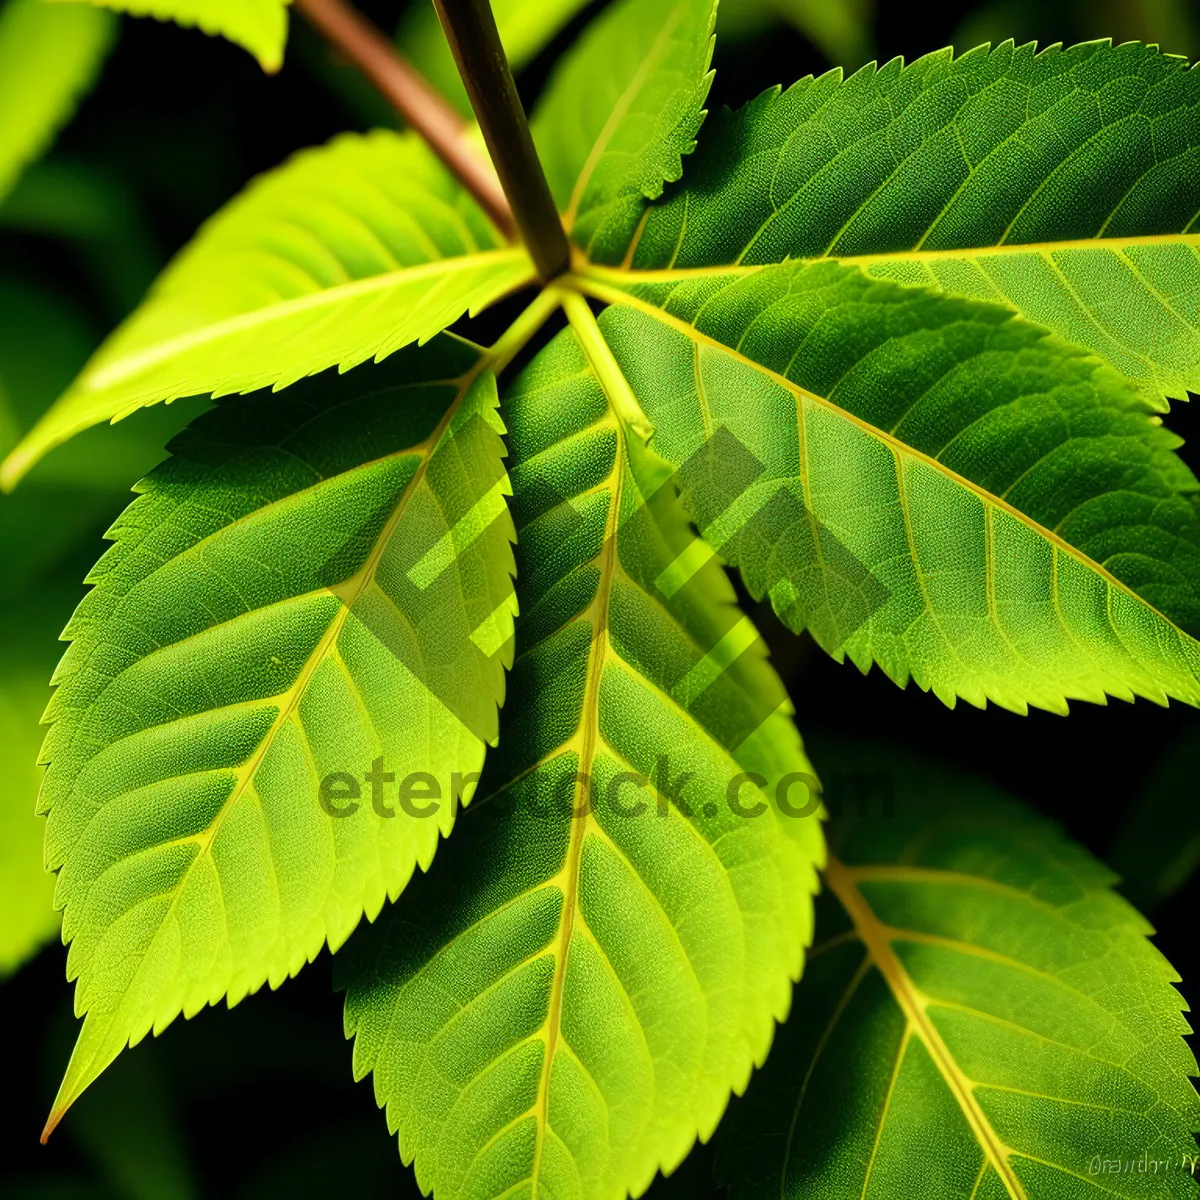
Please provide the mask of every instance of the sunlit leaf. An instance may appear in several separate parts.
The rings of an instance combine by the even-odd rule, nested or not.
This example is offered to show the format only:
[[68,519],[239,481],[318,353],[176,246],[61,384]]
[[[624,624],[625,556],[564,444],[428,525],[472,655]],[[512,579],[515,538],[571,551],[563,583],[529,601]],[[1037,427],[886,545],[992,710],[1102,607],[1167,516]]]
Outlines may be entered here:
[[1196,1074],[1174,970],[1146,939],[1151,927],[1110,888],[1115,877],[1048,822],[988,786],[894,752],[875,753],[860,743],[842,748],[841,764],[853,773],[878,772],[891,782],[891,811],[848,811],[832,828],[828,891],[818,907],[818,937],[796,1006],[769,1062],[721,1131],[720,1172],[734,1200],[822,1200],[919,1195],[934,1200],[1062,1200],[1086,1197],[1195,1197],[1200,1191],[1192,1177],[1200,1103],[1189,1077]]
[[585,250],[596,241],[630,240],[647,198],[660,197],[665,182],[681,178],[683,157],[691,152],[705,113],[703,106],[710,85],[716,0],[619,0],[593,23],[558,66],[534,114],[533,133],[551,189],[573,239]]
[[674,463],[684,462],[721,426],[728,429],[759,465],[741,493],[727,498],[721,466],[684,496],[707,538],[796,632],[807,628],[826,650],[867,670],[873,661],[901,686],[911,679],[945,699],[1064,711],[1069,698],[1103,702],[1105,695],[1200,701],[1200,645],[1184,629],[1200,629],[1200,484],[1174,452],[1179,443],[1112,370],[997,307],[870,279],[856,268],[823,261],[629,288],[593,284],[594,293],[615,301],[601,325],[656,432],[653,445]]
[[[373,371],[312,381],[276,396],[222,405],[175,441],[172,457],[139,486],[140,495],[109,533],[115,543],[89,577],[93,586],[67,627],[71,645],[55,675],[41,807],[48,813],[46,859],[59,873],[57,890],[83,1024],[49,1127],[125,1046],[225,998],[231,1005],[266,983],[276,986],[400,892],[416,867],[426,868],[453,821],[457,797],[470,798],[503,694],[511,613],[511,532],[491,361],[472,346],[450,340],[407,352]],[[424,820],[403,803],[363,785],[378,763],[379,772],[421,777],[441,797]]]
[[243,392],[271,385],[281,387],[331,367],[346,370],[371,358],[381,359],[411,342],[428,340],[466,312],[474,311],[530,279],[531,267],[523,249],[507,247],[475,203],[416,137],[381,131],[367,136],[344,136],[322,148],[306,151],[259,179],[212,220],[168,268],[138,311],[106,342],[73,385],[4,464],[0,481],[9,487],[48,450],[89,426],[126,415],[145,405],[189,395]]
[[[775,1021],[784,1015],[810,933],[811,897],[822,846],[814,796],[807,817],[785,818],[768,800],[793,781],[808,780],[795,802],[815,785],[780,687],[722,572],[713,562],[681,589],[663,589],[664,572],[699,548],[676,501],[669,467],[647,451],[610,391],[611,369],[568,332],[544,350],[506,396],[519,541],[520,650],[499,744],[480,789],[489,798],[464,819],[434,872],[338,958],[358,1076],[373,1073],[376,1094],[423,1189],[441,1200],[526,1195],[618,1200],[679,1163],[696,1138],[710,1136],[728,1100],[767,1053]],[[758,816],[737,815],[735,800]]]
[[826,255],[862,265],[874,275],[1010,304],[1028,318],[1101,355],[1159,405],[1200,384],[1200,74],[1181,59],[1135,43],[1016,48],[1010,43],[954,56],[951,50],[864,68],[844,81],[839,70],[766,92],[736,112],[723,112],[707,125],[685,186],[650,211],[634,242],[613,236],[592,251],[601,260],[677,271],[731,264],[744,267]]

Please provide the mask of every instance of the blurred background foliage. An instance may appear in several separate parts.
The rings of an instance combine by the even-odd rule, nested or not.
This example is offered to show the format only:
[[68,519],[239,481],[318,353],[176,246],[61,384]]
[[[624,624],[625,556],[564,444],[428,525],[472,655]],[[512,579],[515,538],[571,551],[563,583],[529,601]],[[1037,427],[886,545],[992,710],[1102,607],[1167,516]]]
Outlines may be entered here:
[[[0,1195],[181,1200],[204,1196],[323,1196],[352,1188],[357,1197],[419,1195],[366,1085],[353,1085],[327,956],[278,993],[174,1026],[167,1036],[121,1058],[44,1149],[36,1138],[74,1033],[50,878],[41,871],[41,819],[36,816],[38,720],[61,647],[56,641],[133,483],[160,459],[171,436],[203,409],[198,401],[182,401],[88,433],[48,457],[14,496],[0,498],[0,844],[0,1005],[9,1114],[0,1136]],[[41,0],[0,0],[0,451],[6,451],[71,379],[96,344],[134,305],[172,253],[255,174],[342,130],[395,124],[391,110],[295,16],[283,69],[267,78],[249,55],[228,43],[150,20],[123,19],[86,5],[53,5],[49,24]],[[901,693],[878,673],[865,679],[776,630],[772,649],[797,705],[799,726],[902,739],[991,778],[1060,818],[1072,834],[1127,875],[1129,893],[1160,924],[1159,944],[1184,975],[1184,995],[1199,995],[1200,965],[1189,920],[1198,900],[1200,719],[1178,708],[1078,706],[1071,718],[947,709],[920,692]],[[768,86],[828,69],[990,41],[1147,40],[1189,57],[1200,55],[1200,11],[1186,0],[1003,0],[915,7],[881,0],[721,0],[713,104],[740,103]],[[527,103],[541,87],[556,56],[600,5],[586,0],[493,0]],[[364,0],[362,6],[465,112],[465,100],[428,1]],[[711,1156],[702,1148],[671,1179],[652,1186],[652,1200],[710,1195]],[[1200,418],[1185,404],[1168,421],[1187,438]]]

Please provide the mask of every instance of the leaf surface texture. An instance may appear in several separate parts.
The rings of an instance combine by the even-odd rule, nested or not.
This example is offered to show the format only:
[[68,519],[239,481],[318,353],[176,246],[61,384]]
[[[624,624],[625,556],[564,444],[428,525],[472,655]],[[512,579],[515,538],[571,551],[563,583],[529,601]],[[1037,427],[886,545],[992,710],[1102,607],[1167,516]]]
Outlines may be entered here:
[[[1199,1192],[1191,1173],[1200,1103],[1189,1077],[1196,1073],[1172,968],[1147,939],[1150,926],[1111,888],[1116,878],[1051,824],[995,790],[933,764],[855,745],[834,759],[844,771],[846,810],[831,832],[829,891],[818,904],[819,935],[796,1007],[769,1062],[722,1129],[718,1169],[734,1200],[788,1200],[916,1195],[936,1200],[1033,1200],[1192,1197]],[[855,806],[855,787],[873,797],[869,814]],[[878,803],[886,794],[894,807],[882,813]]]
[[822,844],[816,816],[786,820],[768,806],[753,819],[735,816],[726,803],[726,783],[744,770],[760,772],[741,789],[743,804],[760,803],[776,779],[809,770],[782,691],[722,572],[714,563],[668,597],[655,581],[696,542],[675,500],[670,470],[628,430],[572,331],[550,344],[513,386],[507,400],[520,554],[518,651],[499,749],[490,759],[480,808],[464,819],[440,868],[337,959],[358,1076],[373,1073],[376,1094],[422,1187],[442,1199],[507,1196],[617,1200],[680,1162],[696,1137],[710,1135],[728,1099],[764,1056],[802,962]]
[[709,542],[741,571],[754,596],[770,595],[777,612],[794,631],[807,628],[827,651],[867,669],[875,661],[901,686],[911,679],[945,699],[1064,711],[1071,697],[1102,702],[1105,695],[1200,701],[1200,645],[1184,630],[1198,628],[1200,544],[1195,478],[1174,452],[1179,443],[1113,371],[1000,308],[870,279],[857,268],[826,262],[784,264],[749,276],[716,274],[685,281],[592,289],[615,304],[601,320],[605,335],[656,431],[653,445],[670,461],[681,464],[722,426],[751,454],[759,469],[737,496],[722,497],[719,473],[683,496]]
[[0,480],[10,486],[40,455],[85,427],[127,415],[142,406],[187,395],[245,392],[270,385],[279,388],[334,366],[344,371],[373,357],[378,361],[409,343],[427,341],[466,312],[476,310],[531,279],[531,268],[524,250],[504,246],[482,211],[415,136],[380,131],[366,136],[344,135],[326,146],[302,152],[284,166],[261,177],[211,220],[163,274],[143,304],[97,353],[76,382],[5,463]]
[[765,93],[736,112],[722,112],[709,123],[685,185],[648,213],[633,243],[617,234],[592,251],[599,261],[678,270],[733,264],[748,266],[826,255],[861,264],[874,275],[1009,304],[1026,317],[1101,355],[1159,405],[1200,383],[1200,72],[1151,46],[1097,42],[1042,50],[1010,43],[959,55],[944,49],[905,65],[901,59],[864,68],[845,80],[839,70]]
[[682,177],[682,158],[691,152],[704,115],[703,104],[709,88],[716,0],[621,0],[597,19],[560,63],[536,109],[532,124],[533,135],[553,194],[574,241],[585,249],[596,239],[630,238],[647,199],[661,196],[664,183]]
[[[488,740],[494,740],[511,627],[511,530],[493,376],[475,347],[446,339],[345,379],[314,380],[274,397],[223,405],[190,427],[109,534],[115,543],[91,574],[92,587],[67,628],[70,646],[57,672],[43,759],[49,764],[42,795],[48,865],[59,871],[57,891],[82,1029],[51,1123],[123,1047],[225,998],[232,1004],[267,982],[275,987],[400,892],[417,865],[425,869],[454,818],[454,795],[470,799]],[[398,779],[421,772],[440,803],[424,817],[398,804],[394,778],[379,797],[362,781],[377,761]],[[329,798],[357,779],[362,793],[357,809]],[[480,629],[492,642],[475,652]]]

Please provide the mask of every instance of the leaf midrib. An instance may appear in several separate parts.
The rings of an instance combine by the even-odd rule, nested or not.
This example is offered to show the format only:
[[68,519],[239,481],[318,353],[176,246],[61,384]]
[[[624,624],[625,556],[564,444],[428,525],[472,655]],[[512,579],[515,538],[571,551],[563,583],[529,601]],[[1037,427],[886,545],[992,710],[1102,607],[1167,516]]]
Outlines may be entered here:
[[[608,625],[612,585],[615,577],[617,530],[624,477],[625,429],[622,420],[613,420],[616,436],[612,468],[607,480],[610,497],[605,519],[604,552],[595,596],[582,616],[591,620],[592,631],[587,678],[579,725],[571,738],[554,752],[556,757],[581,740],[576,791],[573,795],[570,838],[565,863],[558,876],[564,883],[564,904],[546,1025],[546,1048],[535,1106],[535,1145],[531,1176],[531,1200],[536,1200],[540,1192],[541,1165],[549,1116],[551,1072],[559,1038],[567,959],[578,915],[582,847],[593,818],[589,809],[581,816],[574,812],[579,779],[591,779],[599,736],[599,689],[609,653]],[[594,373],[604,386],[597,364],[587,353]],[[605,388],[605,396],[614,415],[612,400]]]
[[[608,424],[616,433],[612,467],[606,479],[588,489],[588,495],[607,490],[610,498],[605,518],[605,536],[596,592],[587,608],[575,620],[588,620],[592,626],[587,678],[579,723],[571,736],[516,777],[521,779],[576,747],[579,754],[579,778],[590,780],[599,743],[628,767],[637,770],[599,731],[599,693],[606,667],[614,660],[640,678],[645,678],[611,646],[608,630],[613,583],[620,576],[630,580],[617,555],[617,533],[627,469],[627,437],[637,435],[645,420],[627,383],[589,311],[567,312],[592,372],[604,392],[609,412],[587,429]],[[533,1111],[535,1118],[535,1147],[530,1179],[532,1200],[540,1195],[541,1166],[549,1117],[551,1072],[559,1041],[566,968],[572,937],[578,928],[606,958],[604,948],[581,919],[579,908],[580,872],[583,845],[589,832],[597,833],[612,845],[611,839],[595,824],[589,807],[581,816],[573,813],[570,837],[564,864],[549,883],[563,886],[564,901],[546,1022],[546,1050]]]
[[831,261],[860,267],[900,261],[925,262],[934,261],[1019,256],[1025,254],[1045,255],[1074,250],[1097,250],[1115,252],[1129,246],[1185,245],[1200,250],[1200,233],[1180,233],[1100,237],[930,250],[914,249],[866,254],[818,254],[789,257],[779,262],[749,264],[738,262],[722,265],[687,267],[637,268],[630,266],[612,267],[588,261],[583,264],[585,274],[602,282],[629,285],[678,282],[718,276],[743,277],[789,264]]
[[1188,637],[1163,613],[1100,564],[1005,500],[948,467],[937,459],[907,444],[820,395],[809,391],[793,381],[699,330],[689,323],[643,300],[588,276],[579,277],[580,289],[606,303],[628,306],[682,333],[694,342],[713,348],[761,374],[799,398],[807,399],[836,414],[888,446],[892,453],[910,456],[978,496],[983,503],[1000,509],[1045,539],[1056,548],[1100,576],[1109,587],[1123,593],[1168,624],[1182,638]]
[[915,985],[892,948],[886,927],[876,916],[859,889],[856,874],[830,853],[825,872],[826,882],[852,921],[871,960],[884,978],[911,1031],[918,1036],[955,1099],[985,1157],[1000,1178],[1011,1200],[1029,1200],[1011,1164],[1013,1149],[1003,1142],[975,1098],[973,1082],[963,1073],[927,1012],[930,1001]]
[[216,322],[159,343],[147,349],[120,357],[107,364],[98,364],[80,378],[78,388],[83,392],[101,391],[136,376],[174,356],[230,335],[248,331],[299,313],[342,302],[348,299],[427,278],[493,265],[516,264],[527,257],[524,249],[503,247],[479,253],[443,259],[377,275],[317,291]]

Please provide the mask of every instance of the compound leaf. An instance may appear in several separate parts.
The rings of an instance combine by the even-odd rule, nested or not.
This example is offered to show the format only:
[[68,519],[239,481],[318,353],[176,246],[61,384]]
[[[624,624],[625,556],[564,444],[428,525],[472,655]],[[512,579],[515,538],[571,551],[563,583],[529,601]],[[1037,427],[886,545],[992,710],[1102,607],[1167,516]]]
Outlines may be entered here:
[[80,97],[89,89],[115,39],[116,21],[109,15],[83,6],[56,7],[37,0],[9,0],[0,11],[0,201],[8,195],[24,168],[47,148],[61,127],[69,120]]
[[710,86],[716,0],[620,0],[588,27],[577,46],[564,56],[534,114],[533,133],[550,186],[569,232],[580,246],[588,249],[596,240],[629,242],[647,201],[662,195],[664,182],[682,177],[682,157],[690,153],[705,115],[703,105]]
[[[211,36],[222,36],[249,51],[267,72],[273,73],[281,67],[287,32],[287,10],[290,0],[86,0],[91,4],[141,17],[146,16],[198,29]],[[50,0],[51,3],[81,3],[85,0]]]
[[331,367],[346,370],[372,357],[379,360],[411,342],[428,340],[466,312],[472,312],[531,279],[532,269],[524,250],[506,246],[477,205],[415,136],[379,131],[368,136],[346,135],[321,148],[306,151],[258,180],[213,219],[167,269],[139,310],[102,346],[83,373],[3,465],[0,480],[8,488],[49,449],[93,424],[122,417],[144,405],[188,395],[244,392],[270,385],[281,387]]
[[1063,1197],[1184,1198],[1200,1194],[1192,1175],[1200,1102],[1190,1081],[1197,1067],[1181,1036],[1189,1032],[1173,969],[1147,939],[1151,926],[1110,888],[1116,877],[1052,825],[1002,794],[933,764],[854,745],[843,757],[851,775],[872,771],[891,781],[892,812],[846,813],[832,825],[828,891],[818,904],[818,938],[795,1009],[769,1061],[722,1129],[717,1168],[735,1200],[819,1200],[917,1195],[935,1200],[1026,1200]]
[[869,278],[858,268],[822,261],[631,287],[587,283],[596,296],[614,301],[601,325],[656,433],[653,445],[673,463],[683,463],[724,426],[746,462],[715,463],[686,490],[684,499],[707,539],[796,632],[807,628],[827,651],[866,670],[875,661],[902,687],[910,678],[951,705],[958,695],[981,707],[989,700],[1021,712],[1031,704],[1062,712],[1071,697],[1103,702],[1105,694],[1200,703],[1200,646],[1184,629],[1200,628],[1200,514],[1196,479],[1174,452],[1181,440],[1163,429],[1143,400],[1106,366],[999,307]]
[[[72,642],[57,672],[42,760],[49,764],[42,793],[48,866],[60,872],[56,891],[83,1028],[49,1125],[126,1045],[224,998],[233,1004],[265,983],[277,986],[328,945],[337,949],[365,913],[373,917],[431,857],[478,778],[486,742],[494,739],[511,639],[511,530],[491,359],[470,345],[447,338],[343,379],[324,378],[251,402],[221,404],[175,441],[172,457],[138,486],[141,493],[109,533],[115,543],[89,577],[93,585],[65,631]],[[389,785],[411,779],[422,803]]]
[[862,265],[874,275],[1009,304],[1031,320],[1102,356],[1158,404],[1200,386],[1200,73],[1152,46],[1098,42],[1042,50],[1009,43],[960,55],[942,50],[906,65],[900,60],[865,67],[846,80],[838,70],[765,93],[735,113],[723,112],[707,126],[685,186],[650,211],[634,243],[612,238],[599,252],[605,262],[674,270],[830,256]]
[[541,353],[506,396],[519,544],[520,647],[500,741],[480,788],[489,799],[463,820],[438,869],[336,959],[359,1078],[372,1071],[377,1096],[423,1189],[443,1200],[532,1194],[618,1200],[680,1162],[696,1137],[712,1133],[732,1090],[741,1091],[786,1009],[810,933],[811,895],[823,850],[818,819],[784,819],[765,799],[802,780],[814,785],[784,694],[748,619],[738,614],[729,582],[712,559],[695,574],[680,570],[700,548],[678,505],[669,466],[650,454],[625,419],[614,367],[567,331]]

